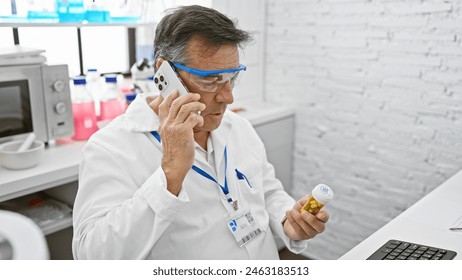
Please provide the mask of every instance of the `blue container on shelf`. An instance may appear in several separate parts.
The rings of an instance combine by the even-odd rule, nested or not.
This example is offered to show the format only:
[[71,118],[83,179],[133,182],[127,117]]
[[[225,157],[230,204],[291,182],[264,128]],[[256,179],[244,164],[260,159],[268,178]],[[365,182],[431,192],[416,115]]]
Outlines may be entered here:
[[59,19],[58,15],[56,12],[40,11],[28,11],[28,17],[29,21],[46,22],[57,22]]
[[26,23],[30,20],[28,18],[24,16],[10,15],[0,15],[0,22],[7,23]]
[[86,12],[85,16],[87,21],[93,23],[106,23],[110,21],[110,15],[109,11],[105,8],[105,1],[99,0],[93,0],[93,1],[89,3],[87,2],[86,8]]
[[111,15],[110,22],[117,23],[137,23],[140,21],[140,17],[138,16],[112,16]]
[[82,0],[57,0],[56,2],[57,12],[59,17],[59,21],[62,22],[81,22],[85,20],[85,16],[84,1]]
[[109,11],[105,10],[87,10],[85,14],[85,17],[88,22],[97,23],[105,23],[110,21],[110,16]]

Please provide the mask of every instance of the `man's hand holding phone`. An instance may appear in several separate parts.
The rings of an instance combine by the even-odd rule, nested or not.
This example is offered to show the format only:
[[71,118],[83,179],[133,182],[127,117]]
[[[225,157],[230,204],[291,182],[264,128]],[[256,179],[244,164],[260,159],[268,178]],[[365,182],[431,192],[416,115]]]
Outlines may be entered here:
[[164,99],[161,95],[148,104],[158,114],[160,122],[159,132],[161,136],[163,149],[163,156],[161,165],[167,178],[167,189],[173,194],[177,196],[181,189],[182,183],[186,175],[191,168],[194,162],[195,150],[195,143],[193,129],[196,126],[202,126],[204,121],[203,117],[196,112],[205,110],[205,104],[199,102],[200,96],[199,94],[190,93],[180,96],[176,89]]
[[163,61],[154,77],[154,82],[160,93],[156,99],[149,104],[158,116],[160,121],[159,128],[159,133],[162,140],[163,152],[163,156],[161,165],[167,178],[167,188],[173,195],[178,195],[181,189],[182,183],[187,173],[191,168],[194,162],[195,152],[195,143],[193,129],[196,126],[202,126],[204,121],[203,117],[196,113],[205,109],[205,104],[199,102],[200,98],[200,94],[188,93],[188,91],[168,61]]

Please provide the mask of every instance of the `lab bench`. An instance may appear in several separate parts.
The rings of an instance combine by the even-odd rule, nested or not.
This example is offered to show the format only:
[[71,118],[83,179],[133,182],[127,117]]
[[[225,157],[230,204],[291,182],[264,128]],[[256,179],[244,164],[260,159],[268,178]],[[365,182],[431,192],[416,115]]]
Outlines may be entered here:
[[365,260],[383,245],[390,240],[394,239],[408,243],[415,243],[431,247],[441,248],[457,252],[455,259],[462,260],[462,231],[451,231],[450,228],[458,228],[462,227],[462,206],[461,202],[462,194],[462,169],[409,208],[385,225],[341,257],[340,260]]
[[[57,141],[57,143],[47,146],[40,164],[34,168],[23,170],[8,170],[0,165],[0,202],[39,192],[43,192],[52,197],[72,207],[77,191],[80,156],[86,141]],[[245,110],[239,113],[250,121],[265,144],[268,159],[275,167],[276,175],[286,188],[289,193],[292,186],[292,173],[294,130],[295,115],[293,108],[271,106],[267,104],[249,105],[241,104]],[[71,247],[72,233],[72,215],[68,216],[42,229],[47,238],[50,251],[51,259],[72,259]]]

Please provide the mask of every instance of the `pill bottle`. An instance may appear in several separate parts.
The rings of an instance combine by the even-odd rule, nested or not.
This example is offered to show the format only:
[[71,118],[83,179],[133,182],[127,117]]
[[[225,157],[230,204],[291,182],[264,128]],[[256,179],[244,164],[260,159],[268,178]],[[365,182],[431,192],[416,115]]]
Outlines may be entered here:
[[329,203],[333,198],[334,193],[330,187],[324,184],[318,184],[318,185],[314,187],[308,200],[303,207],[302,206],[301,213],[302,213],[307,211],[312,214],[315,215],[320,211],[322,207]]

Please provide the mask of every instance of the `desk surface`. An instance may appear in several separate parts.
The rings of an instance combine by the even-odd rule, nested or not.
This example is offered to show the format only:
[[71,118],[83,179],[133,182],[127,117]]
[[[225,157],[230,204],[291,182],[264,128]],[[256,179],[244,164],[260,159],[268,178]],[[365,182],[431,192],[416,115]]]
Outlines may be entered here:
[[454,226],[454,223],[462,218],[462,170],[461,170],[434,190],[387,224],[344,255],[339,259],[352,259],[359,260],[366,259],[386,242],[391,239],[396,239],[456,251],[457,255],[454,259],[462,259],[462,232],[449,231],[449,228]]

